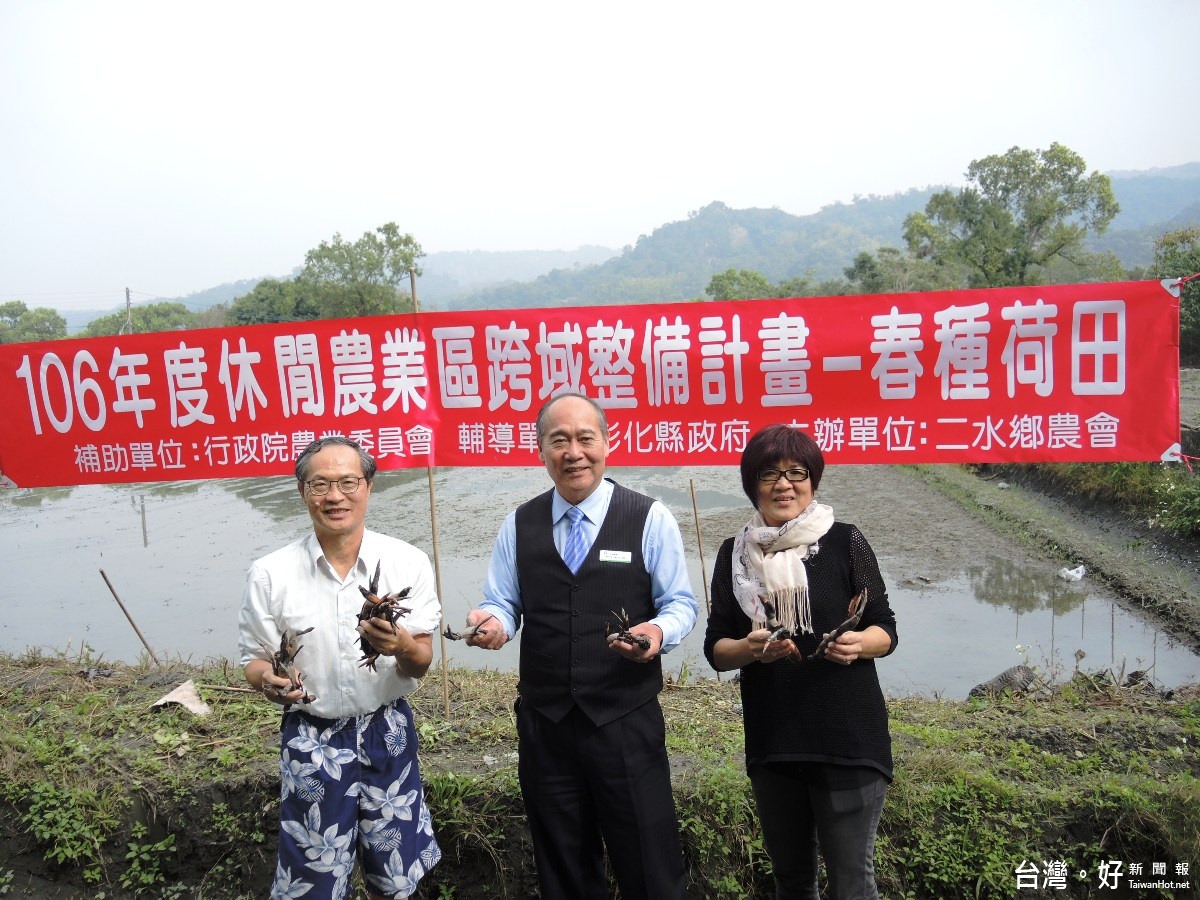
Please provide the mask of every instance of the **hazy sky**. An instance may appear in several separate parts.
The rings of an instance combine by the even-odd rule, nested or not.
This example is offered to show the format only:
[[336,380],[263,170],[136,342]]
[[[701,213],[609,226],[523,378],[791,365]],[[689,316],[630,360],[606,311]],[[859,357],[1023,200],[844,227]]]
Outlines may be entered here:
[[0,299],[63,309],[114,307],[131,287],[135,298],[179,296],[238,279],[291,273],[310,249],[339,232],[347,241],[392,220],[430,251],[571,249],[587,243],[619,248],[717,199],[734,208],[773,207],[803,216],[831,203],[937,184],[960,184],[970,161],[1017,146],[1035,150],[1063,142],[1099,171],[1165,167],[1200,160],[1200,118],[1195,113],[1194,35],[1200,34],[1200,4],[1194,0],[1096,0],[733,2],[297,2],[0,0]]

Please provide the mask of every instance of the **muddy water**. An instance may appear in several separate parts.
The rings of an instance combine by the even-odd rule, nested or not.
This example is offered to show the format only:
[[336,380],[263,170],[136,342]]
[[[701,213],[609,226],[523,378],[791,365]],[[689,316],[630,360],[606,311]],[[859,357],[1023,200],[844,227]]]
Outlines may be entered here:
[[[305,533],[310,524],[290,479],[254,479],[158,485],[95,486],[37,490],[0,489],[0,651],[18,653],[30,647],[77,652],[85,646],[104,659],[135,661],[147,651],[100,573],[104,570],[132,619],[159,659],[236,658],[236,616],[248,562]],[[828,470],[819,495],[842,519],[860,525],[877,552],[899,622],[901,646],[878,666],[889,694],[963,698],[972,686],[1021,661],[1061,678],[1075,666],[1078,650],[1087,669],[1146,670],[1164,687],[1200,681],[1200,656],[1122,611],[1102,587],[1087,578],[1070,584],[1055,575],[1065,561],[1032,559],[894,468],[854,466]],[[542,469],[443,470],[435,475],[436,518],[430,514],[430,486],[425,472],[381,474],[377,482],[369,516],[370,527],[405,538],[434,556],[433,519],[437,522],[437,559],[446,620],[457,627],[477,602],[493,539],[504,514],[550,484]],[[714,677],[701,653],[706,579],[719,546],[746,518],[748,508],[733,469],[610,469],[617,480],[665,501],[681,523],[702,614],[696,629],[681,648],[665,658],[666,670],[691,677]],[[516,667],[517,643],[492,653],[445,642],[451,665],[505,670]],[[694,489],[703,543],[703,571],[692,499]]]

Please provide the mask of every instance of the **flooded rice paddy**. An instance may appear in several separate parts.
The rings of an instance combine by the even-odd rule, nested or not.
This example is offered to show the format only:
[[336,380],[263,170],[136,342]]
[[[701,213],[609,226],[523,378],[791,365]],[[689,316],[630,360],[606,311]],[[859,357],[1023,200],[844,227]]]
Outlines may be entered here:
[[[17,654],[29,648],[77,653],[84,647],[103,659],[135,662],[147,653],[131,620],[160,660],[179,658],[196,663],[237,654],[237,615],[246,568],[252,560],[306,533],[310,523],[290,478],[0,491],[0,561],[6,574],[0,586],[0,651]],[[1053,677],[1066,678],[1077,664],[1087,669],[1145,670],[1165,688],[1200,681],[1200,657],[1168,634],[1123,611],[1103,586],[1089,579],[1068,583],[1055,574],[1066,561],[1034,559],[891,466],[850,466],[827,470],[819,495],[842,520],[857,523],[877,551],[902,639],[895,654],[877,664],[888,694],[964,698],[971,687],[1022,661]],[[371,502],[368,526],[405,539],[436,557],[446,621],[458,628],[477,600],[496,532],[506,512],[551,484],[543,469],[438,469],[431,490],[426,471],[380,473]],[[749,509],[734,469],[726,468],[610,469],[616,480],[665,501],[680,521],[701,612],[700,622],[682,646],[664,659],[664,669],[677,677],[715,678],[702,654],[706,584],[717,549],[747,518]],[[435,639],[435,660],[446,651],[451,666],[508,670],[516,667],[518,642],[493,653]]]

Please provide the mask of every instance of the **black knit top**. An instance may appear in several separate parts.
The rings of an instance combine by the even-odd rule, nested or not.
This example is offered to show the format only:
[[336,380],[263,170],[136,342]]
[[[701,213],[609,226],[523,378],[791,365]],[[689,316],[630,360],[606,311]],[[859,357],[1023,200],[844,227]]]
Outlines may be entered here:
[[[740,685],[744,719],[746,766],[768,763],[798,762],[872,768],[892,780],[893,768],[887,709],[873,659],[859,659],[847,666],[821,660],[796,665],[786,659],[769,664],[754,662],[741,669]],[[849,601],[865,587],[869,598],[857,631],[876,624],[890,634],[893,651],[898,641],[895,620],[873,550],[856,526],[837,522],[819,542],[819,551],[806,562],[814,635],[799,636],[794,640],[802,654],[812,653],[824,633],[831,631],[847,618]],[[711,606],[703,652],[713,665],[713,647],[720,638],[742,639],[751,631],[751,621],[738,605],[732,586],[733,537],[725,541],[717,555],[711,589]]]

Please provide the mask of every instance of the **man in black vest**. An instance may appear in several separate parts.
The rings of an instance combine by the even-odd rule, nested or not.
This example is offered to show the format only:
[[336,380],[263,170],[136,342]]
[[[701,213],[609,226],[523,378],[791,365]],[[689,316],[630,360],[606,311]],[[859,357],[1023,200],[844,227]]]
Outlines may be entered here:
[[[519,777],[533,839],[542,898],[608,898],[602,851],[606,848],[623,900],[685,898],[686,884],[658,694],[662,685],[660,654],[679,644],[695,624],[697,606],[688,576],[678,524],[663,504],[604,479],[609,434],[603,408],[582,394],[561,394],[544,405],[536,420],[539,452],[555,488],[523,504],[506,518],[495,543],[481,606],[468,614],[467,623],[487,629],[467,639],[473,646],[498,650],[524,622],[518,689]],[[621,630],[614,613],[628,615],[630,640],[608,633]]]

